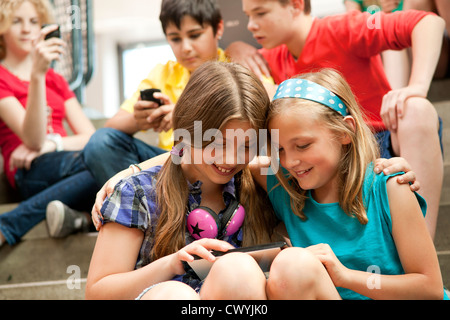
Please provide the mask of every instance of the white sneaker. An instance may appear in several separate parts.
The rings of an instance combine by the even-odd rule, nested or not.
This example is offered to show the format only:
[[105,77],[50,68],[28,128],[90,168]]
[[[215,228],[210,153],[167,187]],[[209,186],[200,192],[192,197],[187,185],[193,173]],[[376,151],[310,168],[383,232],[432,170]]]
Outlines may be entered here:
[[80,231],[88,232],[88,222],[86,216],[81,212],[72,209],[67,206],[59,200],[55,200],[50,202],[47,206],[46,211],[46,219],[48,232],[50,236],[56,238],[60,238],[65,237],[71,234]]

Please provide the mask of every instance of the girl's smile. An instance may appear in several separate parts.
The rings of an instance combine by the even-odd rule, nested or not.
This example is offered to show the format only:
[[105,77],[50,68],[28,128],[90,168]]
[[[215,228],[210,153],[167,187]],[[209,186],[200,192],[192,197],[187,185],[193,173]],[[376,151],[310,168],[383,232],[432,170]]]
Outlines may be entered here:
[[269,130],[279,129],[279,155],[281,164],[297,181],[300,187],[305,190],[312,190],[316,201],[320,202],[325,199],[328,202],[334,202],[338,201],[338,195],[336,186],[339,162],[341,158],[341,153],[342,145],[333,133],[321,123],[308,111],[295,108],[291,108],[273,117],[269,123]]
[[310,169],[298,171],[294,171],[298,179],[300,179],[306,177],[310,172],[313,168],[310,168]]
[[223,176],[234,175],[235,173],[235,169],[237,168],[226,168],[222,166],[215,163],[214,162],[213,167],[217,170],[218,174],[225,175]]

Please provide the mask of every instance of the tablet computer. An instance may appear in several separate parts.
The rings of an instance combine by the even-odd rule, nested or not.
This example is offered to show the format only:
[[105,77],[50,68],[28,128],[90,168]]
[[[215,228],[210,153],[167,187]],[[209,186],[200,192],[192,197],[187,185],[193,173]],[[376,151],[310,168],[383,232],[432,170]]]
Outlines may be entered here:
[[[270,268],[272,262],[278,253],[287,246],[286,242],[282,241],[283,242],[277,242],[266,244],[254,246],[238,248],[229,250],[225,252],[217,251],[212,251],[212,254],[218,258],[229,253],[236,252],[241,252],[249,254],[255,259],[261,268],[263,272],[268,272]],[[208,274],[211,267],[214,262],[211,262],[199,257],[194,255],[194,261],[191,262],[187,262],[201,280],[205,279]]]

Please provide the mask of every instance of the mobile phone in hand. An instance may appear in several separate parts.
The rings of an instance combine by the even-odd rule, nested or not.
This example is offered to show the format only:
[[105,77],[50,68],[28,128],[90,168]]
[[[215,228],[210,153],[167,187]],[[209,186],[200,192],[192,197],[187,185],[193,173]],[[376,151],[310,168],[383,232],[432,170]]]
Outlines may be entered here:
[[149,89],[141,90],[140,93],[141,100],[147,101],[151,101],[157,103],[160,107],[163,103],[162,100],[154,97],[153,94],[157,92],[161,92],[161,90],[152,88],[153,89]]
[[[59,25],[58,24],[58,28],[55,30],[49,33],[45,36],[45,40],[55,37],[57,38],[61,38],[61,34]],[[52,24],[45,24],[41,26],[43,27],[41,28],[47,27],[45,26],[54,25]]]

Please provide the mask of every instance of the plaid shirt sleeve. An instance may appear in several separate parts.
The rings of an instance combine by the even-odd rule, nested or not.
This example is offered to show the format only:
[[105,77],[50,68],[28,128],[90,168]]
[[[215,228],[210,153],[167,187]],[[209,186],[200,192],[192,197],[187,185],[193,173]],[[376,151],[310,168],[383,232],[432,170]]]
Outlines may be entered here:
[[111,196],[104,201],[101,211],[103,218],[103,224],[107,222],[115,222],[130,228],[137,228],[141,230],[145,233],[148,228],[151,224],[151,214],[156,208],[154,199],[150,196],[153,192],[152,176],[144,172],[142,172],[125,179],[117,184]]

